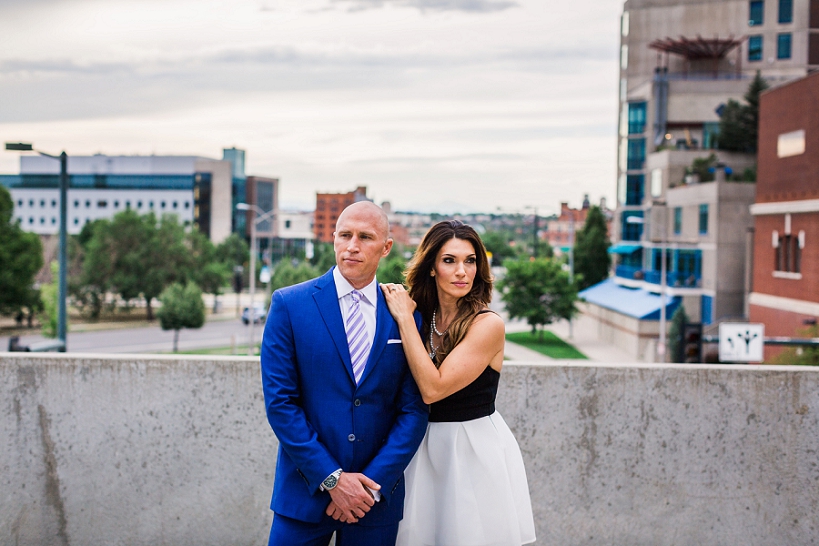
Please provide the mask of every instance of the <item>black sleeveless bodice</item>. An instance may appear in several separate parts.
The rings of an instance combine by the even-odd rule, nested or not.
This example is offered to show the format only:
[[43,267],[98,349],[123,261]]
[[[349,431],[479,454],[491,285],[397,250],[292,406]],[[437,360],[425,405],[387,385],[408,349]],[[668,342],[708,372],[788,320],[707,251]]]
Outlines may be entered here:
[[[491,415],[495,410],[495,400],[498,388],[500,373],[488,366],[471,384],[441,400],[430,405],[429,422],[463,422]],[[484,310],[478,314],[492,311]]]

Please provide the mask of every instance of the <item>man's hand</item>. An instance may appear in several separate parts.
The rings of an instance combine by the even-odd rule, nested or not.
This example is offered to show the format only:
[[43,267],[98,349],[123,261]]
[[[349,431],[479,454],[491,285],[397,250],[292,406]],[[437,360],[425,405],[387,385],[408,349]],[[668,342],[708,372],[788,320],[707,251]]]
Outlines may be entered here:
[[326,510],[327,515],[346,523],[355,523],[366,514],[376,502],[367,487],[374,490],[380,490],[381,486],[363,474],[342,472],[336,487],[329,491],[332,501],[328,506]]

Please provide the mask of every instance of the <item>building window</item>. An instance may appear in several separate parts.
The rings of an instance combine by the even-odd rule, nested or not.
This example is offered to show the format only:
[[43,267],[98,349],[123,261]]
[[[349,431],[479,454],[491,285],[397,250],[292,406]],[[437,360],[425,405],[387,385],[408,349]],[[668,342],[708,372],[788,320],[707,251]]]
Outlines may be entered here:
[[85,202],[85,206],[86,208],[90,208],[91,206],[91,202],[90,200],[86,200]]
[[56,221],[57,221],[56,217],[52,217],[51,219],[51,223],[52,225],[56,225]]
[[78,200],[74,200],[73,204],[74,208],[78,208],[79,206],[79,202]]
[[77,218],[75,217],[73,221],[74,225],[78,225],[79,223],[79,218]]
[[775,254],[775,271],[794,273],[800,273],[801,263],[801,245],[798,237],[789,234],[779,236]]
[[675,235],[681,234],[682,220],[682,207],[675,207],[673,210],[673,230]]
[[777,59],[791,59],[791,41],[792,35],[789,33],[783,33],[777,35]]
[[148,207],[149,209],[153,209],[154,207],[154,203],[151,199],[151,201],[149,201]]
[[645,139],[629,139],[627,146],[627,170],[641,170],[644,166],[646,150]]
[[621,48],[621,69],[625,71],[628,67],[628,45],[622,45]]
[[708,204],[701,204],[699,207],[699,234],[703,235],[708,233]]
[[119,208],[119,202],[120,201],[116,200],[114,202],[114,208]]
[[137,208],[140,209],[142,208],[143,204],[141,200],[137,202]]
[[748,61],[758,61],[762,60],[763,50],[763,37],[760,35],[749,36],[748,43]]
[[642,204],[644,193],[644,175],[628,175],[626,179],[626,198],[625,205],[638,205]]
[[18,207],[22,207],[23,205],[23,201],[24,200],[20,199],[18,201]]
[[[624,211],[622,218],[621,240],[626,241],[638,241],[642,238],[643,223],[642,219],[644,213],[636,211]],[[638,218],[639,220],[629,222],[630,217]]]
[[107,201],[105,200],[98,200],[97,205],[98,208],[107,208]]
[[56,199],[52,199],[51,204],[52,208],[55,208],[57,206],[57,202]]
[[753,0],[749,2],[749,26],[759,26],[763,24],[764,20],[764,1],[760,0]]
[[647,102],[639,102],[637,103],[629,103],[628,108],[628,134],[641,134],[645,132]]
[[285,229],[290,229],[291,227],[291,220],[286,220],[285,223]]
[[792,23],[793,11],[793,0],[779,0],[778,7],[778,23],[783,24]]
[[163,209],[167,208],[166,207],[166,203],[165,201],[161,201],[160,206]]
[[651,171],[651,175],[650,188],[652,197],[661,197],[663,190],[663,180],[662,171],[660,168],[656,168]]
[[34,224],[34,219],[33,217],[29,217],[29,224]]
[[178,207],[178,203],[177,201],[173,201],[172,203],[172,207],[173,209],[177,209]]
[[131,204],[130,200],[126,200],[125,205],[126,209],[130,209],[131,208]]
[[29,200],[29,205],[30,207],[34,207],[34,200],[32,199]]
[[42,199],[40,201],[40,207],[44,208],[45,206],[45,201],[46,200]]

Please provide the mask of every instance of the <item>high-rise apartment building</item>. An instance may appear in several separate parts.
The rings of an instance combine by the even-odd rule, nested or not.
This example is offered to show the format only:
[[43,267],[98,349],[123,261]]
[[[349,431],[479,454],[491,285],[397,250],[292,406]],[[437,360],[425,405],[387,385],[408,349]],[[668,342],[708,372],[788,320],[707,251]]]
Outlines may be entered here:
[[[692,320],[708,324],[724,317],[743,315],[743,298],[732,279],[743,279],[748,246],[742,232],[753,224],[748,214],[741,211],[753,202],[753,189],[737,187],[732,178],[754,170],[755,156],[746,154],[730,154],[718,150],[720,117],[730,99],[741,101],[757,71],[773,88],[819,68],[819,0],[627,0],[621,17],[617,205],[613,226],[613,252],[616,256],[615,275],[611,282],[634,295],[634,290],[646,291],[646,300],[660,306],[659,290],[666,285],[666,316],[682,303]],[[717,156],[713,168],[718,187],[686,189],[703,181],[687,174],[694,161],[712,155]],[[618,295],[612,287],[609,307],[603,297],[600,304],[606,311],[636,317],[628,308],[629,298]],[[641,326],[629,334],[647,339],[655,335]],[[650,309],[637,318],[657,316]],[[725,281],[727,274],[732,280],[730,288]]]

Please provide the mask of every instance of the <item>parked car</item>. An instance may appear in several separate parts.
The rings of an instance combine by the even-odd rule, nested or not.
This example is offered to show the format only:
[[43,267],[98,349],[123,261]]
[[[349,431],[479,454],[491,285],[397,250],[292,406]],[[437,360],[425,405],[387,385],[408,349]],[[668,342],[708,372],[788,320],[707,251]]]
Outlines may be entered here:
[[[261,323],[265,322],[267,313],[267,309],[260,303],[254,303],[253,316],[254,323]],[[242,313],[242,321],[245,325],[249,324],[251,315],[249,307],[245,307]]]

